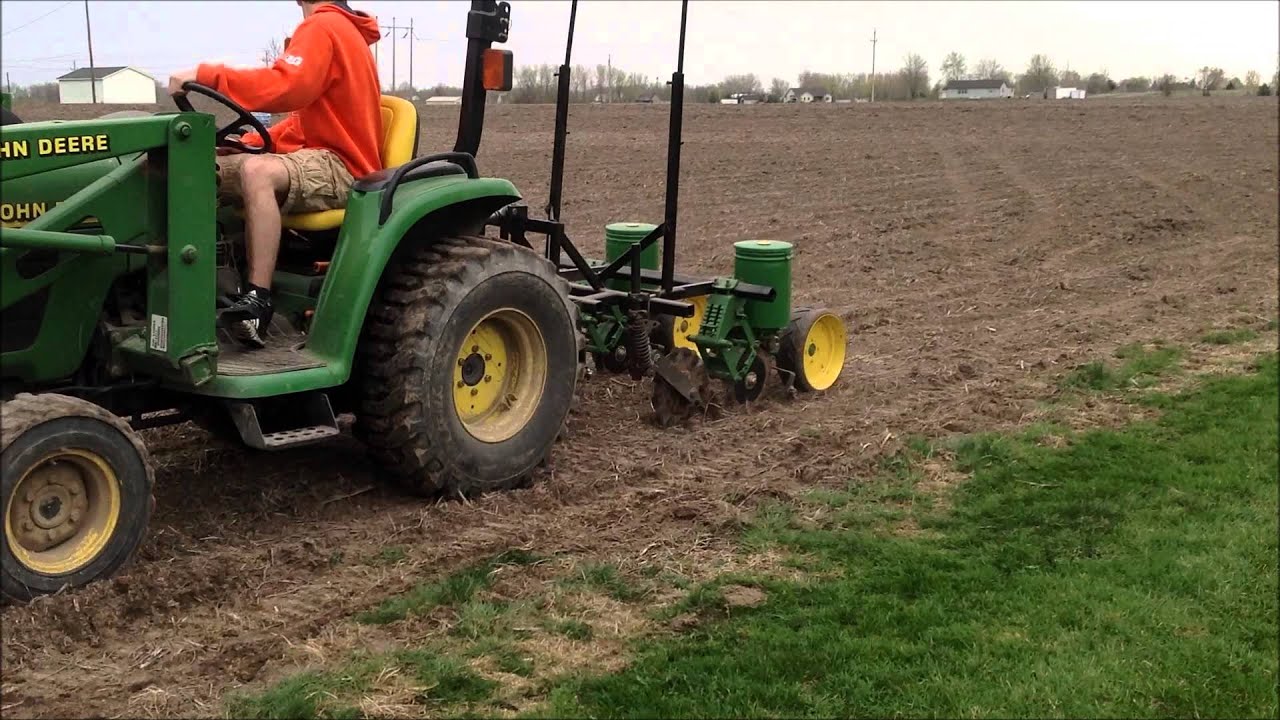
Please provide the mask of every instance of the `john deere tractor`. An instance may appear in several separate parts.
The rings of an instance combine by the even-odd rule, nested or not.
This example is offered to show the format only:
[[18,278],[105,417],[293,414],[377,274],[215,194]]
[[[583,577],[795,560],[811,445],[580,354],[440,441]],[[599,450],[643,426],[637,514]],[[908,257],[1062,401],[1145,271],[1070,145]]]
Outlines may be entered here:
[[[223,127],[179,97],[176,112],[115,114],[83,122],[24,122],[9,113],[0,134],[0,454],[0,593],[22,600],[109,576],[127,560],[144,536],[153,506],[153,473],[140,430],[191,420],[263,452],[311,444],[339,434],[337,416],[348,413],[382,473],[412,493],[457,495],[508,488],[524,482],[547,457],[566,419],[582,363],[590,353],[603,366],[654,376],[654,407],[662,417],[682,419],[707,406],[710,377],[730,382],[748,402],[775,367],[788,383],[819,391],[834,383],[844,356],[843,324],[826,311],[802,312],[791,322],[787,244],[766,242],[745,252],[756,256],[752,276],[681,280],[673,274],[681,73],[673,75],[672,139],[669,148],[667,217],[661,225],[619,224],[606,261],[586,260],[567,237],[559,215],[568,101],[568,52],[561,70],[548,219],[532,219],[511,182],[482,175],[477,164],[487,92],[511,89],[512,53],[492,47],[507,40],[511,7],[495,0],[472,0],[467,23],[468,46],[457,139],[453,151],[417,156],[418,118],[411,102],[383,96],[382,170],[355,182],[345,210],[286,216],[273,288],[276,310],[266,349],[243,350],[218,327],[217,309],[238,284],[245,226],[239,211],[215,202],[215,147],[239,147],[234,136],[247,127],[269,137],[256,115],[213,90],[190,82],[185,89],[224,105],[236,118]],[[660,272],[650,260],[656,240],[663,240]],[[547,235],[540,252],[529,245],[527,232]]]

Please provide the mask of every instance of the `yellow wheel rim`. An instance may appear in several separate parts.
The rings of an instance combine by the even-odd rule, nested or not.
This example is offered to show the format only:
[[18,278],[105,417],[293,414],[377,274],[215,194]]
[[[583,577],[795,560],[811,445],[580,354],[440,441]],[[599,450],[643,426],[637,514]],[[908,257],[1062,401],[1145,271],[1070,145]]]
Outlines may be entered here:
[[684,299],[694,306],[694,314],[687,318],[672,316],[672,324],[671,351],[681,348],[697,351],[697,345],[688,338],[699,331],[702,320],[704,316],[707,302],[706,296],[696,296]]
[[812,324],[807,332],[802,351],[802,366],[805,379],[814,390],[824,390],[832,386],[838,378],[843,366],[846,348],[844,323],[836,316],[829,313],[823,313]]
[[514,436],[529,422],[540,403],[547,376],[547,349],[540,330],[525,313],[510,307],[491,312],[473,327],[457,351],[454,366],[453,382],[455,409],[465,429],[478,440],[491,443],[501,442]]
[[120,486],[116,475],[107,462],[95,453],[79,449],[65,449],[49,455],[27,470],[16,484],[6,503],[4,518],[4,531],[11,552],[18,561],[30,571],[46,575],[63,575],[81,570],[99,556],[112,536],[119,521],[121,508]]

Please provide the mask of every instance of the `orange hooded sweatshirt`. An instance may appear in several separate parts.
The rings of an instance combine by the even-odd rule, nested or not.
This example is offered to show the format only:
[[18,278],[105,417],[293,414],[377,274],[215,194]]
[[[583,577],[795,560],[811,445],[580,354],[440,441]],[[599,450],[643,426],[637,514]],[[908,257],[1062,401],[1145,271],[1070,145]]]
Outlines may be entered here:
[[[269,129],[275,153],[284,154],[307,148],[329,149],[339,156],[354,178],[360,178],[381,169],[380,150],[382,136],[379,79],[370,45],[381,38],[377,20],[365,13],[351,11],[335,4],[322,5],[296,28],[283,53],[270,68],[236,69],[219,64],[201,64],[197,70],[197,82],[209,86],[251,111],[293,114]],[[261,146],[261,138],[256,132],[242,135],[244,144]]]

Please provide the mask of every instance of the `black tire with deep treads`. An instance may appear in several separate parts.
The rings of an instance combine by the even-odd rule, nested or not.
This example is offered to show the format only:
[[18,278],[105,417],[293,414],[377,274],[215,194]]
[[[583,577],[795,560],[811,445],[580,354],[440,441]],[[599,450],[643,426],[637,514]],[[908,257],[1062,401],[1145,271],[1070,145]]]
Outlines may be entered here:
[[112,575],[127,561],[145,536],[154,504],[153,490],[154,474],[148,454],[138,434],[123,420],[101,407],[82,399],[54,393],[34,394],[23,393],[0,404],[0,513],[7,513],[12,494],[20,478],[50,453],[65,449],[80,449],[92,452],[109,464],[118,481],[121,502],[120,513],[113,533],[99,554],[79,570],[62,575],[47,575],[34,572],[20,563],[10,549],[8,539],[0,530],[0,592],[13,599],[27,600],[68,587],[75,588]]
[[[576,325],[576,307],[569,298],[568,286],[547,260],[527,249],[508,242],[480,237],[446,238],[410,252],[388,269],[387,278],[367,317],[358,371],[360,392],[359,433],[384,471],[415,494],[470,494],[509,488],[522,484],[549,453],[568,416],[579,371],[579,337]],[[455,352],[475,324],[487,314],[504,307],[516,308],[528,315],[543,336],[547,352],[546,383],[538,406],[525,426],[504,442],[488,443],[477,440],[464,427],[452,403]]]

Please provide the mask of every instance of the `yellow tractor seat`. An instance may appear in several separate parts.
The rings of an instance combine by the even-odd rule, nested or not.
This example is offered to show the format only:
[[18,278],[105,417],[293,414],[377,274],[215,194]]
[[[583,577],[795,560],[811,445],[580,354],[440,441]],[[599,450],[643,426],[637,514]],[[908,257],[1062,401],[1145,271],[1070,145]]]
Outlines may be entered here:
[[[416,109],[410,101],[395,96],[381,95],[382,140],[380,150],[382,169],[397,167],[411,160],[415,154],[418,141],[418,121]],[[320,231],[338,229],[341,225],[345,215],[345,209],[334,209],[322,211],[282,216],[283,228],[301,231]]]

